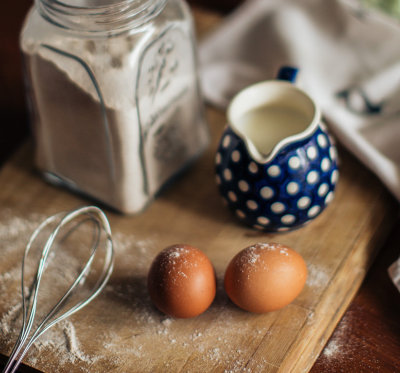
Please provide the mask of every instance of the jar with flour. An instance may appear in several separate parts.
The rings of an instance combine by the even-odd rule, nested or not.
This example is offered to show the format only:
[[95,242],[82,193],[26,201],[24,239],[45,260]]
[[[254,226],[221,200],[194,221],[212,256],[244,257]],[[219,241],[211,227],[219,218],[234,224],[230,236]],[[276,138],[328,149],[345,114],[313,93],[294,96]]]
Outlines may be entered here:
[[162,187],[199,155],[207,145],[209,138],[198,81],[192,17],[184,0],[37,0],[28,15],[21,33],[21,44],[35,145],[35,163],[48,180],[92,197],[124,213],[137,213],[144,209]]

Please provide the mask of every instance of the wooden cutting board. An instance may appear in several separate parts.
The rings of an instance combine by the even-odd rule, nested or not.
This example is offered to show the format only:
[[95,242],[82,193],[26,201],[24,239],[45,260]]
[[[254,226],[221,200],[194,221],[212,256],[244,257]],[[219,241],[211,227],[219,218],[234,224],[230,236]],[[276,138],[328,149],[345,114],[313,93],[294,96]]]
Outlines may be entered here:
[[[114,274],[105,290],[88,306],[45,334],[30,350],[21,371],[30,367],[37,371],[48,373],[63,372],[304,372],[309,370],[358,289],[398,213],[398,205],[378,180],[345,150],[339,147],[340,177],[335,198],[326,210],[308,226],[292,232],[276,234],[266,234],[244,226],[228,212],[217,191],[214,172],[214,155],[225,121],[225,114],[208,108],[208,117],[213,141],[206,153],[173,185],[166,191],[142,214],[135,216],[123,216],[104,208],[112,228],[116,253]],[[32,148],[28,143],[5,165],[0,174],[0,347],[3,359],[10,353],[18,332],[21,298],[19,294],[21,258],[28,238],[40,221],[52,214],[92,203],[69,192],[46,184],[32,167]],[[228,262],[239,250],[258,242],[278,242],[296,249],[307,262],[308,276],[305,288],[293,303],[278,311],[261,315],[249,313],[238,308],[229,300],[223,289],[223,275]],[[216,299],[207,311],[193,319],[175,319],[165,316],[153,306],[147,293],[146,277],[151,261],[160,250],[174,243],[189,243],[204,251],[214,264],[219,283]],[[45,307],[58,287],[70,279],[82,263],[67,255],[60,263],[60,268],[44,290],[43,303],[37,307]],[[219,22],[217,16],[195,10],[198,29],[202,33]]]

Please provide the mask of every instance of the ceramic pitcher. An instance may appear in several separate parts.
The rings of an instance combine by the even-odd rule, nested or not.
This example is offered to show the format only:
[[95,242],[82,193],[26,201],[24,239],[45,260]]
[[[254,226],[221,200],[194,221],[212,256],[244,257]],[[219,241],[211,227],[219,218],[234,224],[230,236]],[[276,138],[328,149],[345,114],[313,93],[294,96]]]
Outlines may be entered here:
[[216,155],[216,177],[219,189],[230,210],[244,222],[258,229],[271,232],[284,231],[300,227],[317,217],[333,199],[335,187],[338,180],[337,151],[326,125],[322,122],[320,110],[312,99],[303,91],[293,84],[297,74],[297,69],[290,67],[283,67],[278,74],[277,79],[258,83],[243,90],[232,100],[227,112],[228,124],[223,133]]

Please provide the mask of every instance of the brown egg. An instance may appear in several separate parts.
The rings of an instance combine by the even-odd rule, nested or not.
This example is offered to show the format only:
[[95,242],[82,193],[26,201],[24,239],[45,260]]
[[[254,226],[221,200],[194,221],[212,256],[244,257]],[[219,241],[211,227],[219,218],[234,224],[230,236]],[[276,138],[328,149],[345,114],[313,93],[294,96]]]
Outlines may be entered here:
[[303,259],[297,252],[286,246],[280,244],[268,243],[259,243],[255,245],[248,247],[241,251],[232,259],[227,268],[225,274],[224,283],[227,294],[234,303],[240,307],[248,311],[258,313],[263,313],[277,310],[285,306],[291,302],[298,296],[305,284],[307,275],[307,270],[306,265]]
[[213,265],[207,256],[200,250],[192,246],[184,244],[178,244],[167,247],[156,256],[150,268],[148,275],[148,288],[150,296],[156,307],[169,316],[180,318],[188,318],[196,316],[202,313],[210,306],[216,295],[216,277]]

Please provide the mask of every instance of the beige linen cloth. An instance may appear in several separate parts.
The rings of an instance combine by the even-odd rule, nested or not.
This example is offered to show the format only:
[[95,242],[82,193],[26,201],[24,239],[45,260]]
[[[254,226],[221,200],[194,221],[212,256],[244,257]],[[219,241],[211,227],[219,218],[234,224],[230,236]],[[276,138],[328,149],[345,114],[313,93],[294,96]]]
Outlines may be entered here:
[[299,86],[309,93],[319,106],[331,129],[344,145],[378,176],[400,202],[400,24],[389,17],[363,7],[358,1],[344,0],[247,0],[218,27],[200,46],[200,58],[203,89],[207,100],[218,107],[225,108],[236,93],[245,87],[259,81],[274,78],[280,66],[291,65],[300,68]]

